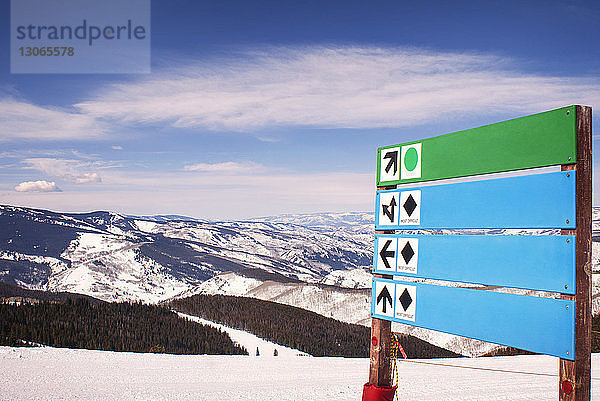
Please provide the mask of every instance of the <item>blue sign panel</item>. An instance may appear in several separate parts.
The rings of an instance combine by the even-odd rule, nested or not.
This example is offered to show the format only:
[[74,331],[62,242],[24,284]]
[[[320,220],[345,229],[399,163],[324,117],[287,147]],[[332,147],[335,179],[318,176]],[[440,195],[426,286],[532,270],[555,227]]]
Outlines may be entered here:
[[377,230],[426,228],[556,228],[575,229],[575,171],[562,171],[551,173],[459,183],[416,187],[383,191],[377,191],[375,225]]
[[575,338],[574,334],[575,302],[567,300],[536,297],[460,288],[387,280],[377,278],[373,280],[371,313],[373,317],[384,319],[503,345],[559,357],[565,359],[574,360],[574,352]]
[[575,237],[568,235],[557,236],[552,235],[420,235],[376,234],[373,267],[375,273],[491,285],[575,294]]

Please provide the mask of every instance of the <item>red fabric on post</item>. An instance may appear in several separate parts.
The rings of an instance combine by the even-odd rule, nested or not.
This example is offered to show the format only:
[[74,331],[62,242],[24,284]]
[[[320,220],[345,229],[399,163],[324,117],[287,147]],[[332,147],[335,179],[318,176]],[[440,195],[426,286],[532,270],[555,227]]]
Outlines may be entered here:
[[363,388],[362,401],[393,401],[395,393],[397,386],[389,387],[380,387],[366,383]]

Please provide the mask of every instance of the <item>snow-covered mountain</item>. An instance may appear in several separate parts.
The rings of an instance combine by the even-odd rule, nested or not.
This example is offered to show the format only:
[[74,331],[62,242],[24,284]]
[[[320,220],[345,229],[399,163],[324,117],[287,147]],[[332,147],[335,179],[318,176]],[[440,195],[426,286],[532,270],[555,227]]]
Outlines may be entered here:
[[[292,216],[258,219],[247,221],[208,221],[177,216],[137,217],[104,212],[81,214],[69,214],[9,206],[0,206],[0,280],[28,288],[82,293],[106,300],[140,300],[148,302],[159,302],[191,289],[220,273],[254,268],[310,283],[320,282],[333,272],[354,269],[368,270],[372,260],[372,221],[368,224],[368,215],[364,213],[352,213]],[[303,224],[308,220],[325,224]],[[351,221],[361,222],[352,226]]]
[[[296,306],[347,322],[369,325],[370,294],[373,235],[373,215],[368,213],[328,213],[274,216],[244,221],[209,221],[180,216],[128,216],[105,212],[69,214],[9,206],[0,206],[0,280],[28,288],[82,293],[106,300],[140,300],[146,302],[159,302],[200,293],[248,296]],[[464,355],[482,355],[495,349],[496,345],[394,323],[394,330],[408,333],[431,343]],[[595,313],[600,312],[600,275],[594,275],[593,309]],[[595,241],[600,241],[600,208],[594,208],[593,236]],[[593,242],[593,272],[600,271],[600,242]],[[497,231],[493,233],[519,234],[520,230]]]
[[365,212],[342,212],[338,213],[324,213],[302,214],[287,214],[250,219],[256,221],[272,223],[281,223],[299,225],[314,228],[321,228],[325,230],[329,230],[333,227],[340,228],[347,228],[357,232],[372,232],[374,221],[374,214]]

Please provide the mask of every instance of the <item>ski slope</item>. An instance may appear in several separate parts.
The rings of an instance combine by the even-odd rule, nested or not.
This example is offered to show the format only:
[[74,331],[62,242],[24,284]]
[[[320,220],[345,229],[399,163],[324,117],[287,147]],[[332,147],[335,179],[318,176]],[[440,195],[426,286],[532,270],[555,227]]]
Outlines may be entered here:
[[[359,359],[299,357],[287,358],[235,356],[194,356],[124,353],[68,349],[0,347],[0,364],[2,371],[0,378],[0,400],[219,400],[262,401],[321,400],[361,400],[362,385],[368,378],[369,359]],[[400,400],[439,401],[445,400],[483,401],[494,400],[533,401],[556,400],[558,383],[558,360],[552,357],[536,355],[529,356],[399,361],[397,370],[402,381],[398,390]],[[592,359],[592,377],[600,377],[600,354],[593,354]],[[600,379],[592,380],[592,400],[600,396]],[[515,371],[537,373],[533,374],[514,373]]]
[[198,317],[174,311],[178,316],[204,325],[208,325],[216,328],[228,334],[232,341],[237,344],[246,348],[250,356],[255,356],[258,349],[260,357],[274,357],[274,351],[277,350],[277,357],[311,356],[302,351],[277,344],[263,339],[251,333],[241,330],[236,329],[217,323]]

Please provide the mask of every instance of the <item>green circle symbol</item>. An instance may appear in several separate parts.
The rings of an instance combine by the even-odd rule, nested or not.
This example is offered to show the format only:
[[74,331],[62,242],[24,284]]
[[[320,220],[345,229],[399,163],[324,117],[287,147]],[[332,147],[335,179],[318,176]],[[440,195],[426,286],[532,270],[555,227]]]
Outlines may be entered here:
[[413,147],[409,149],[405,152],[404,159],[404,165],[407,171],[412,171],[416,168],[418,160],[418,154],[417,150]]

